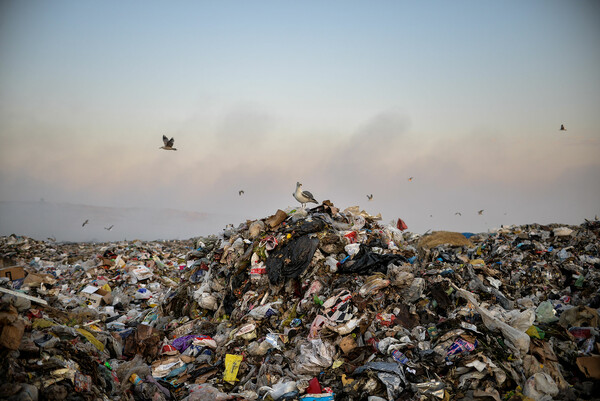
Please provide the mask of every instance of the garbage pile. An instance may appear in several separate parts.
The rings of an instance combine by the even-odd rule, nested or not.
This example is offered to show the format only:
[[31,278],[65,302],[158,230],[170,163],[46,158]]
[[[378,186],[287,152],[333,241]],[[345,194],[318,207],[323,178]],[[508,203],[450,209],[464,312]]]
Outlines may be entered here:
[[592,399],[600,394],[599,306],[600,221],[587,221],[580,226],[544,225],[509,226],[486,234],[435,232],[422,236],[399,230],[405,225],[381,224],[381,218],[352,207],[342,211],[328,201],[312,209],[279,210],[267,218],[228,227],[218,235],[181,241],[95,243],[56,243],[12,235],[0,239],[0,400],[319,400],[511,400]]

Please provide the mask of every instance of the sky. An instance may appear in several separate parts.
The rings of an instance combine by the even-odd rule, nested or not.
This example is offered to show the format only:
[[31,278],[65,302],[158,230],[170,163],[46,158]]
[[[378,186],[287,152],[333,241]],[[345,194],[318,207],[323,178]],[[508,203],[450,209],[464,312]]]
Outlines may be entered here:
[[[382,213],[384,224],[401,217],[412,231],[441,230],[481,232],[501,225],[539,223],[579,224],[600,213],[600,3],[596,1],[365,1],[291,2],[269,1],[29,1],[5,0],[0,7],[0,202],[51,202],[114,208],[168,209],[227,216],[222,225],[266,217],[278,210],[299,206],[292,196],[297,180],[320,201],[328,199],[341,209],[356,205],[373,215]],[[176,151],[161,150],[163,134],[174,138]],[[35,228],[28,227],[18,234],[36,236]]]

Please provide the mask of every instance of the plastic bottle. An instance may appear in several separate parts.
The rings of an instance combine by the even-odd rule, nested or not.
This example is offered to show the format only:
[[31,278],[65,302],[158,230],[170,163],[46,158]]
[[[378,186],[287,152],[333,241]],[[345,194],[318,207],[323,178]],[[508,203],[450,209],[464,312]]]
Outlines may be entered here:
[[129,381],[135,385],[139,384],[143,381],[142,380],[136,373],[134,373],[130,376]]
[[408,358],[399,350],[397,349],[392,352],[392,357],[395,361],[403,364],[403,365],[407,363],[409,361]]

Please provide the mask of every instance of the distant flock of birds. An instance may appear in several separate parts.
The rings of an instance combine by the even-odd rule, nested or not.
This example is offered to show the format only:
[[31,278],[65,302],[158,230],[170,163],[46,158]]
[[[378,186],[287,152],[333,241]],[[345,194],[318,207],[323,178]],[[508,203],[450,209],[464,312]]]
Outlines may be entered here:
[[[302,208],[306,208],[305,207],[307,203],[314,203],[318,204],[313,195],[308,191],[304,191],[301,189],[302,185],[300,182],[297,182],[296,187],[296,191],[292,195],[297,201],[301,203]],[[159,149],[176,151],[177,149],[173,147],[174,143],[174,139],[172,136],[170,139],[164,134],[162,138],[163,142],[163,146],[159,147]],[[373,194],[367,194],[367,199],[372,202],[373,199]],[[565,124],[561,124],[559,131],[567,131],[564,125]],[[114,225],[108,227],[104,227],[105,230],[110,231],[113,229]],[[87,219],[83,222],[82,227],[83,227],[89,223],[89,219]],[[238,191],[239,196],[241,196],[245,193],[243,189]],[[483,215],[484,209],[477,211],[478,215]],[[411,183],[414,179],[413,175],[407,179]],[[462,216],[462,212],[455,212],[455,215]],[[434,215],[430,215],[431,218]]]

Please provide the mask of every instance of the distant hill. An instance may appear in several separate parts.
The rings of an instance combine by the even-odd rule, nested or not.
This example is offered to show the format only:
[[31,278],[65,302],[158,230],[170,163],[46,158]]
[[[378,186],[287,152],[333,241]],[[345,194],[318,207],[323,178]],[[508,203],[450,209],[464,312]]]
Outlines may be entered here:
[[[130,240],[183,239],[204,235],[219,233],[229,223],[241,220],[240,216],[231,216],[170,209],[160,209],[129,207],[128,208],[106,207],[42,201],[36,202],[16,202],[0,201],[0,235],[18,234],[38,239],[53,237],[58,241],[112,241],[126,239]],[[89,223],[81,227],[87,219]],[[105,230],[112,225],[112,230]]]

